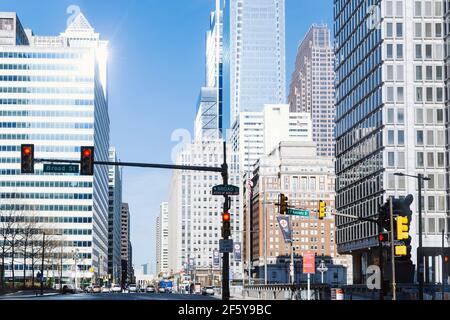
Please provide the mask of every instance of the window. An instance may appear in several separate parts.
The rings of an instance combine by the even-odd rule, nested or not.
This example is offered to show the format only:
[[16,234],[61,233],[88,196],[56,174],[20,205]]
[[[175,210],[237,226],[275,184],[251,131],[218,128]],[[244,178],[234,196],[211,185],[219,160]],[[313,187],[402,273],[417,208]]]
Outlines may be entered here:
[[403,5],[402,1],[397,1],[396,4],[396,14],[398,17],[402,17],[403,15]]
[[443,102],[443,88],[436,88],[436,101],[439,102]]
[[431,66],[426,66],[426,80],[429,81],[433,80],[433,67]]
[[405,168],[405,152],[398,152],[397,157],[397,166],[400,168]]
[[434,153],[430,152],[428,152],[427,155],[427,167],[432,168],[435,166],[434,163]]
[[397,118],[398,116],[397,122],[400,124],[404,124],[404,109],[400,108],[399,108],[397,112]]
[[394,79],[394,71],[393,71],[394,69],[392,65],[387,65],[387,80],[389,81],[393,81]]
[[386,26],[386,36],[390,38],[393,37],[393,24],[391,23],[387,23]]
[[422,37],[422,24],[420,23],[415,23],[415,37],[419,38]]
[[442,66],[436,66],[436,80],[443,80],[443,70]]
[[425,55],[426,59],[432,59],[432,45],[430,44],[426,44],[425,47]]
[[428,132],[427,130],[427,146],[434,146],[434,131],[429,130]]
[[403,44],[397,44],[396,49],[397,47],[397,56],[396,54],[397,59],[403,59]]
[[415,1],[414,11],[414,15],[417,17],[421,17],[422,15],[422,2],[420,1]]
[[438,164],[437,162],[438,167],[442,167],[441,168],[445,166],[445,154],[441,152],[438,152],[437,155]]
[[423,124],[423,109],[419,108],[420,109],[416,109],[416,123],[419,124]]
[[416,102],[423,102],[423,88],[421,87],[417,87],[416,90],[416,96],[415,98]]
[[388,152],[388,166],[390,167],[394,167],[395,165],[395,153],[393,152]]
[[423,169],[424,165],[424,156],[423,152],[417,152],[417,167],[422,167]]
[[404,69],[403,65],[398,65],[397,68],[397,81],[403,81],[404,79]]
[[393,2],[391,1],[386,1],[386,16],[391,17],[393,16]]
[[442,24],[440,23],[436,23],[435,26],[435,37],[442,37]]
[[404,102],[404,88],[402,87],[397,87],[397,102]]
[[[415,58],[418,59],[422,59],[422,45],[420,44],[416,44],[415,49]],[[391,47],[391,51],[392,53],[392,49]]]
[[387,112],[388,118],[387,122],[389,123],[387,124],[393,124],[394,122],[394,109],[388,109]]
[[401,147],[402,146],[405,144],[405,135],[403,130],[399,130],[398,133],[398,143]]
[[422,81],[423,79],[422,70],[422,66],[416,66],[415,79],[417,81]]
[[[429,218],[428,221],[428,233],[436,233],[436,223],[435,218]],[[434,201],[434,197],[429,197],[429,205],[428,209],[429,211],[433,211],[435,210]],[[433,198],[432,200],[430,199]],[[433,202],[430,202],[431,201]]]
[[387,59],[392,59],[393,57],[393,45],[391,44],[387,44],[386,47],[386,55]]
[[424,144],[424,135],[422,130],[417,130],[416,133],[416,145],[421,146]]
[[394,88],[392,87],[387,87],[387,101],[390,102],[394,102]]
[[426,90],[426,101],[429,102],[433,102],[433,88],[429,87],[427,87]]
[[430,23],[425,23],[425,37],[430,38],[432,37],[432,24]]
[[393,130],[389,130],[388,133],[388,144],[390,145],[394,145],[395,143],[394,132]]
[[396,23],[396,37],[403,37],[403,24],[401,23]]

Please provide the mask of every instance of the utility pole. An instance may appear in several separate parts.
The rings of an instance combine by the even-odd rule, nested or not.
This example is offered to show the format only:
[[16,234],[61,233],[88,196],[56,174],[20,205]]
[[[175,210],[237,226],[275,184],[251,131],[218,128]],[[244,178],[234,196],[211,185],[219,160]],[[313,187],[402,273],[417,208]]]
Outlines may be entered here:
[[396,284],[395,263],[395,248],[394,243],[395,241],[394,236],[393,207],[393,197],[389,197],[390,211],[390,216],[391,236],[391,254],[392,274],[392,282],[393,298],[392,298],[395,302],[396,298]]
[[418,260],[417,267],[418,273],[417,273],[419,285],[419,301],[424,299],[423,285],[424,287],[424,275],[423,273],[424,271],[422,253],[422,227],[423,229],[422,222],[422,186],[424,179],[424,174],[418,174],[418,200],[419,210],[418,208],[419,216],[419,244],[417,250],[417,262]]
[[43,232],[42,249],[42,255],[41,272],[41,282],[40,286],[41,296],[43,296],[43,285],[44,271],[44,267],[45,249],[45,231]]
[[[223,265],[222,274],[222,299],[226,301],[230,299],[229,278],[229,252],[224,252],[222,261]],[[226,147],[226,143],[224,140],[223,147],[223,151],[224,161],[222,167],[222,176],[224,185],[228,185],[228,171],[227,158]],[[230,203],[230,197],[225,194],[224,199],[223,214],[228,213],[230,206],[229,201]],[[223,227],[223,239],[228,241],[229,237],[229,230],[225,230]]]
[[384,276],[383,257],[383,242],[381,238],[382,237],[381,235],[383,231],[383,226],[381,214],[379,216],[378,222],[379,238],[379,259],[380,279],[380,280],[379,300],[384,300]]

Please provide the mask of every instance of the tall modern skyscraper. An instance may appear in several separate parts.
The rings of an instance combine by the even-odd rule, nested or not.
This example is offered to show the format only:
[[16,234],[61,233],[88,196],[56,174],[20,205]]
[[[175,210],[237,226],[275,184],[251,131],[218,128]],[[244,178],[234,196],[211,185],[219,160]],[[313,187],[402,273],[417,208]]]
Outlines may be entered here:
[[313,125],[313,139],[317,146],[317,152],[319,156],[335,157],[334,122],[335,115],[334,100],[334,50],[332,46],[330,31],[326,25],[313,25],[310,29],[305,38],[298,47],[295,69],[291,80],[289,97],[288,98],[291,112],[307,112],[311,114]]
[[132,261],[132,248],[130,238],[130,211],[128,203],[122,203],[121,208],[121,258],[122,280],[122,284],[127,282],[132,281],[133,270]]
[[[395,172],[413,175],[421,173],[432,179],[424,184],[423,203],[423,246],[428,247],[425,260],[425,274],[427,282],[441,282],[442,274],[439,261],[440,233],[442,228],[446,228],[448,187],[446,176],[446,142],[445,97],[444,16],[446,9],[444,1],[364,1],[346,1],[334,0],[336,63],[336,149],[337,195],[336,204],[338,212],[363,217],[376,217],[379,205],[386,201],[389,196],[401,197],[411,193],[415,199],[412,205],[413,216],[410,233],[412,237],[412,261],[417,266],[418,228],[418,188],[417,179],[394,176]],[[337,240],[339,252],[353,254],[355,283],[362,283],[366,278],[367,265],[378,264],[377,250],[368,250],[377,247],[377,226],[367,222],[356,222],[348,218],[337,217]]]
[[169,220],[168,203],[163,201],[160,206],[160,213],[157,219],[157,227],[156,252],[157,274],[163,273],[169,275],[169,226],[168,224]]
[[[37,36],[30,30],[24,29],[15,13],[0,13],[0,208],[0,215],[10,212],[24,216],[23,221],[35,221],[46,234],[57,250],[62,246],[63,254],[63,281],[72,282],[76,269],[77,277],[89,279],[95,275],[101,276],[106,274],[108,249],[108,168],[104,166],[95,168],[95,176],[91,177],[69,174],[43,173],[43,164],[35,164],[35,174],[22,175],[20,169],[20,144],[25,143],[35,144],[35,157],[80,160],[80,146],[96,146],[96,160],[107,161],[109,148],[109,122],[107,98],[107,41],[100,40],[100,36],[92,27],[82,13],[78,14],[64,32],[57,36]],[[26,263],[27,276],[31,276],[31,260],[15,260],[16,268],[22,270]],[[52,258],[47,262],[53,270],[60,270],[58,253],[49,253]],[[79,257],[75,267],[74,250],[79,250]],[[88,272],[93,266],[95,273]],[[11,270],[6,270],[7,277]]]
[[[113,166],[109,166],[109,208],[108,231],[108,275],[111,275],[111,280],[115,283],[120,283],[121,271],[121,222],[122,188],[122,174],[120,168]],[[117,153],[115,148],[111,147],[109,151],[109,161],[113,162],[117,162]]]
[[285,103],[286,96],[285,81],[285,0],[225,0],[223,12],[223,69],[224,107],[228,109],[230,120],[229,124],[231,129],[240,112],[259,112],[263,110],[264,104],[274,104]]

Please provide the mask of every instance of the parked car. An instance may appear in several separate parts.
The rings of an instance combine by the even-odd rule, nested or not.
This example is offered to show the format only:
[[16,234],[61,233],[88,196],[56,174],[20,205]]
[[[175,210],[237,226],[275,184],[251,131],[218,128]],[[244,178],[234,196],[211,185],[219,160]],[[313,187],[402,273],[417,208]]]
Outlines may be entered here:
[[159,293],[165,293],[166,291],[167,290],[163,287],[159,287],[158,290]]
[[87,286],[86,288],[85,286],[84,292],[87,293],[92,293],[93,288],[91,287],[93,286]]
[[64,285],[63,286],[63,294],[71,293],[74,294],[76,293],[76,291],[75,287],[71,284],[66,284]]
[[130,284],[128,287],[129,294],[130,293],[135,293],[137,292],[137,288],[136,284]]
[[110,288],[105,286],[103,286],[101,290],[101,293],[110,293]]
[[101,293],[102,290],[100,286],[98,285],[94,285],[92,288],[92,293]]
[[114,284],[111,289],[111,292],[114,293],[121,293],[122,291],[122,289],[120,285],[116,284]]
[[202,295],[213,295],[215,294],[214,289],[213,287],[203,287],[202,290]]
[[155,293],[156,291],[155,287],[152,285],[148,286],[147,285],[146,292],[149,293]]

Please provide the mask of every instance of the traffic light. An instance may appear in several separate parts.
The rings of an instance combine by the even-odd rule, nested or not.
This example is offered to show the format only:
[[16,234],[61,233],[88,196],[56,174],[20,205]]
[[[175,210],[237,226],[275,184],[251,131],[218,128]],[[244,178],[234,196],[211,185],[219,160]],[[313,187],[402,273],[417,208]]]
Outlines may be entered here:
[[94,147],[81,147],[81,160],[80,175],[85,176],[92,176],[94,173]]
[[22,145],[21,146],[21,173],[24,174],[34,173],[34,145],[32,144],[24,144]]
[[319,200],[319,219],[322,220],[326,217],[326,206],[327,208],[326,202],[321,200],[320,202]]
[[231,217],[230,213],[226,212],[222,214],[222,237],[225,238],[230,237],[231,235],[231,222],[230,224]]
[[288,196],[287,198],[284,194],[280,194],[279,202],[280,210],[280,214],[282,215],[286,215],[288,210]]
[[396,239],[399,240],[405,240],[409,238],[409,222],[408,217],[398,216],[396,219],[397,226],[397,230]]
[[385,231],[379,233],[378,239],[380,243],[386,243],[390,241],[389,232]]

